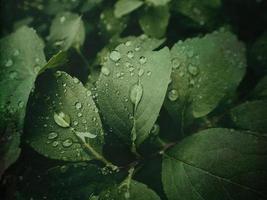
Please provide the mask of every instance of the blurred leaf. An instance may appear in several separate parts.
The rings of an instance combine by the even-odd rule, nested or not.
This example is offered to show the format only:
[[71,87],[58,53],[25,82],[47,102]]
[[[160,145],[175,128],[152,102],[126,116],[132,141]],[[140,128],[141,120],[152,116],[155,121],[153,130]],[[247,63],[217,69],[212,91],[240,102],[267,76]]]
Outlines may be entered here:
[[250,101],[252,102],[247,102],[240,105],[231,110],[231,118],[234,123],[238,128],[245,129],[253,131],[260,132],[267,134],[267,101]]
[[267,142],[266,138],[247,132],[241,132],[227,129],[217,128],[202,131],[186,138],[178,144],[169,150],[164,154],[162,168],[162,178],[164,189],[169,200],[175,200],[179,199],[186,200],[195,200],[204,199],[208,200],[221,199],[245,199],[249,200],[253,199],[258,200],[267,198],[266,188],[267,172]]
[[259,82],[256,86],[252,93],[252,97],[258,99],[267,99],[267,76],[264,76]]
[[119,18],[123,16],[128,14],[137,9],[144,4],[143,3],[143,2],[139,0],[120,0],[116,2],[115,7],[114,13],[117,18]]
[[[91,92],[84,88],[80,81],[76,78],[72,78],[67,74],[63,72],[58,72],[52,76],[51,74],[44,74],[37,83],[36,91],[32,99],[26,121],[25,132],[27,133],[26,138],[29,143],[36,151],[49,158],[72,161],[80,161],[96,159],[100,156],[104,142],[102,126],[98,111],[91,96]],[[42,84],[45,80],[46,84]]]
[[[145,34],[156,38],[160,38],[164,36],[169,22],[170,15],[168,6],[161,6],[157,7],[147,7],[143,12],[139,20],[140,25]],[[159,20],[154,20],[156,19],[161,19]]]
[[150,4],[154,6],[163,6],[170,2],[172,0],[144,0],[149,4]]

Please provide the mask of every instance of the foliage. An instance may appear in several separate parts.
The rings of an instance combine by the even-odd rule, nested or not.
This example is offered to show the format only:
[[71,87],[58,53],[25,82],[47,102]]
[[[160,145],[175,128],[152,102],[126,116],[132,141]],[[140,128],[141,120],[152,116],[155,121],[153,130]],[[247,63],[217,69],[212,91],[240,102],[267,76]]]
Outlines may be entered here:
[[[267,199],[267,73],[266,50],[267,5],[265,1],[244,0],[200,0],[116,0],[109,1],[99,0],[4,0],[1,9],[3,26],[0,42],[0,163],[1,191],[4,199],[107,200],[204,200],[228,200],[236,199],[259,200]],[[17,15],[10,15],[10,9]]]

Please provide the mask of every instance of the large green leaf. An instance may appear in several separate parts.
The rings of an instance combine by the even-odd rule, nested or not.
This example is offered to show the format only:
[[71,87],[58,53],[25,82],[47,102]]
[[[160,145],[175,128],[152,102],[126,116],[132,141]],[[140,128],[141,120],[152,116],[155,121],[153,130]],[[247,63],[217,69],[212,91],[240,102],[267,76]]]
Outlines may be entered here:
[[164,189],[169,200],[212,200],[216,199],[225,200],[234,199],[255,200],[266,199],[267,195],[266,189],[267,179],[267,139],[248,132],[242,132],[226,129],[219,128],[217,129],[211,129],[202,131],[187,138],[169,150],[164,154],[162,170],[162,178]]
[[128,142],[136,142],[137,145],[141,144],[148,136],[151,129],[159,113],[167,88],[170,78],[171,68],[170,55],[169,50],[165,48],[159,51],[151,51],[155,44],[149,42],[142,44],[146,39],[138,39],[136,40],[128,41],[125,43],[120,45],[114,50],[110,54],[108,59],[102,68],[100,77],[97,83],[97,90],[96,94],[98,101],[98,103],[103,115],[109,125],[118,136]]
[[76,14],[68,12],[62,12],[64,13],[59,13],[52,22],[50,29],[49,41],[50,45],[57,49],[63,50],[67,50],[72,47],[78,49],[83,45],[85,38],[85,31],[84,24],[81,18],[81,17]]
[[166,101],[166,107],[176,121],[183,112],[187,114],[192,115],[196,118],[204,116],[208,114],[215,109],[222,99],[228,99],[235,90],[242,79],[245,72],[246,62],[244,45],[238,41],[235,35],[223,30],[219,30],[200,38],[187,39],[184,42],[180,41],[175,44],[171,51],[172,55],[172,62],[173,66],[172,81],[170,85]]
[[154,191],[150,189],[145,185],[139,182],[132,180],[131,179],[129,185],[126,184],[128,183],[122,183],[120,186],[116,185],[113,187],[109,189],[102,192],[98,198],[98,200],[111,200],[109,199],[123,200],[127,199],[134,200],[160,200],[160,198]]
[[139,0],[120,0],[116,2],[115,7],[114,13],[116,17],[120,18],[121,17],[124,15],[128,14],[133,11],[137,9],[141,6],[142,6],[144,2]]
[[[168,26],[170,15],[168,6],[160,6],[156,7],[147,7],[143,12],[139,20],[139,23],[141,27],[145,34],[156,38],[161,38],[165,34],[167,26]],[[156,19],[161,19],[159,20],[154,20]]]
[[32,90],[36,77],[40,70],[46,63],[45,56],[43,51],[44,47],[42,40],[41,40],[33,29],[26,27],[22,27],[15,32],[8,36],[0,40],[0,52],[1,50],[0,59],[0,108],[1,122],[6,121],[9,116],[16,119],[19,124],[22,125],[25,113],[25,109],[31,89]]
[[261,132],[267,134],[267,100],[261,100],[263,101],[258,100],[260,101],[253,101],[244,103],[238,106],[231,110],[231,116],[232,120],[236,126],[243,129],[247,129],[253,131]]
[[101,154],[104,141],[101,121],[96,107],[92,99],[90,91],[84,88],[80,81],[76,78],[71,77],[65,73],[59,71],[53,75],[49,74],[44,74],[38,82],[34,96],[33,96],[27,117],[25,130],[27,139],[31,146],[38,152],[50,158],[67,160],[72,161],[77,161],[90,160],[96,158]]

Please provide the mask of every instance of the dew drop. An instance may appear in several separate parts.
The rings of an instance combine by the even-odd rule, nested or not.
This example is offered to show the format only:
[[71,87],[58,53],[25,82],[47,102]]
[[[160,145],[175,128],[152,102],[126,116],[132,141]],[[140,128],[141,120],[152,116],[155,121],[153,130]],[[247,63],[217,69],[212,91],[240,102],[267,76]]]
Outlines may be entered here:
[[62,144],[63,147],[68,147],[72,146],[73,142],[72,139],[67,139],[63,141]]
[[147,76],[151,76],[152,72],[150,71],[148,71],[147,74]]
[[54,141],[52,144],[53,147],[57,147],[59,144],[59,142],[58,141]]
[[60,18],[60,23],[64,23],[66,19],[66,18],[67,17],[63,16],[61,17]]
[[54,120],[58,126],[65,128],[69,127],[70,125],[70,119],[69,115],[68,115],[63,112],[56,113],[55,111],[54,116]]
[[136,52],[140,51],[141,47],[139,46],[138,45],[135,49]]
[[13,71],[9,73],[9,78],[13,80],[17,78],[18,74],[16,71]]
[[102,67],[101,70],[101,74],[102,72],[105,76],[109,76],[110,72],[110,70],[106,67]]
[[141,77],[144,73],[144,69],[140,69],[138,73],[138,77],[139,75]]
[[169,90],[168,97],[170,101],[176,101],[178,98],[178,94],[177,90],[174,89],[170,91]]
[[145,64],[147,62],[147,58],[143,56],[141,56],[139,60],[140,64]]
[[74,83],[77,84],[80,82],[77,78],[73,78]]
[[119,61],[121,59],[121,55],[117,50],[113,50],[110,54],[110,59],[115,62]]
[[198,73],[198,68],[195,66],[191,64],[188,66],[188,72],[193,75],[196,76]]
[[82,113],[79,112],[77,115],[78,117],[82,117]]
[[180,65],[180,63],[178,59],[176,58],[175,57],[172,61],[172,65],[173,69],[178,69]]
[[130,46],[131,45],[131,41],[127,41],[125,44],[126,46]]
[[82,104],[80,102],[76,102],[75,105],[76,109],[78,109],[78,110],[82,108]]
[[24,101],[19,101],[18,103],[18,107],[21,108],[25,107],[24,106]]
[[51,140],[55,139],[59,136],[58,135],[56,132],[52,132],[48,134],[48,139]]
[[20,53],[20,51],[16,49],[13,54],[14,56],[18,56]]
[[137,107],[137,106],[139,103],[142,97],[143,93],[143,89],[141,84],[139,83],[140,84],[136,84],[132,86],[130,93],[130,99],[133,104]]
[[134,55],[133,51],[128,51],[127,53],[127,57],[130,58],[130,59],[134,57]]
[[9,58],[5,64],[6,67],[9,67],[13,65],[13,60],[10,59]]

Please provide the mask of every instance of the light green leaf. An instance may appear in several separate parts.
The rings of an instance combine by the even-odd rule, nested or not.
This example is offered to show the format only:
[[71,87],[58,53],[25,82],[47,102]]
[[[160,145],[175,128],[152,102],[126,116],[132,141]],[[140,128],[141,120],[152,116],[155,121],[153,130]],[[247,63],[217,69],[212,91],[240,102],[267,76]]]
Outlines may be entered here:
[[178,144],[166,152],[163,157],[162,170],[162,179],[165,192],[169,200],[210,200],[219,199],[221,200],[238,199],[258,200],[267,198],[266,188],[267,172],[267,139],[248,132],[242,132],[221,128],[205,130],[186,138]]
[[242,79],[246,70],[246,66],[245,49],[243,44],[237,40],[236,36],[223,30],[219,30],[200,38],[187,39],[184,42],[180,41],[175,44],[171,51],[173,68],[172,79],[165,103],[166,107],[175,120],[177,120],[180,114],[184,112],[195,117],[196,118],[205,116],[215,109],[222,99],[228,99],[236,89],[239,83]]
[[10,116],[14,119],[15,118],[19,125],[22,126],[25,114],[25,110],[30,92],[33,88],[36,77],[40,70],[46,63],[45,56],[43,51],[44,47],[43,42],[38,36],[34,30],[30,28],[26,27],[22,27],[15,32],[8,36],[0,40],[0,52],[1,50],[0,59],[0,105],[1,121],[8,121],[8,117]]
[[238,106],[231,110],[231,118],[235,125],[239,128],[243,129],[247,129],[253,131],[261,132],[267,134],[267,102],[266,100],[262,101],[258,100],[260,101],[253,101],[244,103]]
[[252,93],[252,96],[255,100],[255,98],[258,99],[267,99],[267,76],[266,76],[262,78],[256,86]]
[[[141,27],[145,34],[156,38],[161,38],[165,34],[167,26],[168,26],[170,15],[168,6],[161,6],[157,7],[147,7],[144,11],[139,20],[139,23]],[[161,19],[159,20],[154,20],[156,19]]]
[[[101,154],[104,141],[101,121],[96,107],[91,96],[91,91],[85,89],[79,80],[70,76],[63,72],[58,72],[52,76],[51,74],[44,74],[37,83],[36,91],[32,99],[27,117],[25,129],[27,140],[36,151],[50,158],[57,159],[61,159],[71,161],[81,161],[94,159],[98,159]],[[81,138],[80,132],[83,132],[83,138]],[[94,135],[97,137],[90,137]]]
[[85,40],[85,31],[84,24],[81,18],[81,17],[76,14],[68,12],[62,12],[64,13],[59,13],[52,22],[52,24],[50,28],[49,43],[52,46],[57,49],[59,49],[65,51],[72,47],[79,49],[83,44]]
[[[165,48],[159,51],[150,51],[154,48],[153,43],[145,42],[145,38],[141,39],[128,41],[124,44],[119,45],[109,56],[107,61],[102,68],[100,77],[97,83],[97,91],[96,95],[98,100],[98,104],[106,121],[118,136],[128,142],[136,142],[137,145],[141,144],[148,136],[151,129],[156,120],[160,110],[170,78],[171,68],[170,55],[169,50]],[[121,56],[115,56],[114,52]],[[142,45],[142,41],[144,42],[144,46]]]
[[126,183],[122,183],[122,184],[118,186],[118,185],[111,188],[102,192],[101,193],[98,198],[98,200],[111,200],[109,199],[123,200],[127,199],[132,200],[160,200],[160,198],[154,191],[150,189],[145,185],[139,182],[132,180],[131,179],[129,187]]
[[172,0],[144,0],[149,4],[150,4],[154,6],[163,6],[170,2]]
[[216,21],[215,19],[217,19],[216,17],[218,14],[222,3],[221,0],[201,0],[203,1],[195,0],[180,0],[178,1],[174,1],[173,8],[173,9],[178,11],[180,13],[190,18],[197,23],[202,26],[205,25],[205,26],[209,26],[213,25]]
[[9,123],[5,129],[6,130],[2,130],[0,138],[0,180],[1,178],[1,177],[7,168],[15,162],[18,158],[20,154],[21,150],[19,146],[20,146],[20,132],[16,130],[16,125],[12,123]]
[[130,13],[135,10],[142,6],[144,2],[139,0],[120,0],[116,2],[115,7],[114,13],[117,18],[119,18]]

